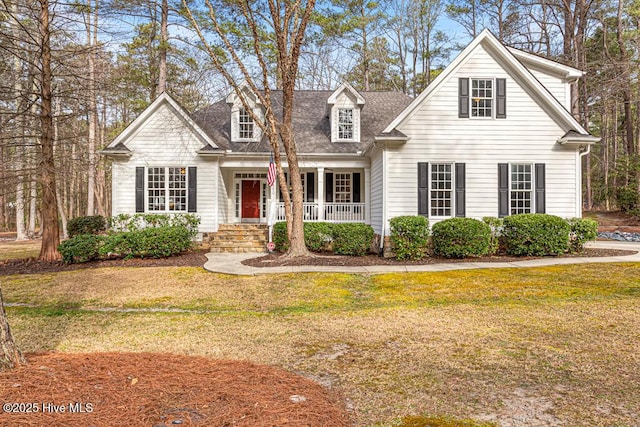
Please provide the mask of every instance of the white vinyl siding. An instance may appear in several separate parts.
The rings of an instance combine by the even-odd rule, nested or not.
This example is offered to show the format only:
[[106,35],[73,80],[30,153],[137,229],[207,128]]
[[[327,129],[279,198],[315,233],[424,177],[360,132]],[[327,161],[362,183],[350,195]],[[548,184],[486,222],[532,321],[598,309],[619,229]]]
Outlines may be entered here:
[[370,202],[371,218],[371,224],[375,233],[380,234],[382,233],[383,201],[383,151],[374,147],[371,157],[371,198]]
[[[112,214],[135,214],[135,168],[140,166],[162,168],[172,165],[185,165],[197,167],[197,216],[201,218],[200,231],[206,232],[217,231],[216,185],[218,172],[216,158],[203,158],[195,153],[205,144],[188,126],[182,118],[167,104],[163,104],[132,134],[126,144],[133,154],[128,160],[115,160],[112,168],[113,178]],[[145,181],[148,176],[145,169]]]
[[[555,143],[565,132],[493,58],[481,45],[477,50],[453,73],[442,84],[398,129],[411,139],[403,146],[389,149],[386,166],[387,172],[387,217],[392,218],[400,215],[417,214],[417,162],[442,163],[462,162],[466,164],[466,216],[476,218],[487,216],[498,216],[498,186],[497,163],[546,163],[546,212],[563,217],[575,217],[579,211],[576,201],[576,193],[580,191],[580,182],[576,180],[577,170],[579,166],[577,150]],[[479,70],[483,74],[506,79],[509,90],[507,101],[508,117],[502,120],[458,120],[458,78],[477,75]]]

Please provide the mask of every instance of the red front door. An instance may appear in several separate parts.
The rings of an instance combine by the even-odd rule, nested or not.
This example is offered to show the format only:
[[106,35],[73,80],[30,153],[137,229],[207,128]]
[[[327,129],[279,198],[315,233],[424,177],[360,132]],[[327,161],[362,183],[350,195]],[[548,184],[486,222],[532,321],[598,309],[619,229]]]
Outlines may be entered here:
[[242,180],[242,219],[260,219],[260,200],[261,186],[259,180]]

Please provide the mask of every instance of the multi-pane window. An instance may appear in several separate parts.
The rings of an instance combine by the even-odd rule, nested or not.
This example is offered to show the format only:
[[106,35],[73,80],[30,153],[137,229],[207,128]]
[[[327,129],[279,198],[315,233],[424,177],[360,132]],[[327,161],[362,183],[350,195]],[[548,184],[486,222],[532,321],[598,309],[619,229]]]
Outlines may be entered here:
[[171,167],[167,168],[163,167],[150,167],[147,174],[148,206],[149,211],[187,211],[187,172],[185,167]]
[[165,211],[166,207],[165,202],[166,193],[165,182],[166,175],[165,172],[165,168],[161,167],[149,167],[147,181],[148,189],[148,211]]
[[510,211],[512,215],[532,212],[532,199],[533,195],[532,186],[532,164],[512,164],[511,167],[510,194]]
[[493,83],[493,79],[471,79],[471,111],[472,117],[492,117],[493,98],[494,96]]
[[253,119],[249,113],[246,109],[243,108],[239,110],[238,121],[238,135],[240,139],[254,139],[254,123]]
[[349,140],[354,138],[354,109],[338,109],[338,139],[345,140]]
[[187,211],[187,181],[186,179],[187,175],[186,168],[182,167],[180,168],[170,167],[168,170],[168,188],[169,197],[168,201],[169,205],[168,207],[170,211]]
[[334,175],[335,203],[351,203],[352,185],[352,177],[351,173],[335,173]]
[[430,195],[430,206],[431,216],[436,217],[447,217],[452,216],[453,179],[452,172],[452,164],[434,164],[431,164]]

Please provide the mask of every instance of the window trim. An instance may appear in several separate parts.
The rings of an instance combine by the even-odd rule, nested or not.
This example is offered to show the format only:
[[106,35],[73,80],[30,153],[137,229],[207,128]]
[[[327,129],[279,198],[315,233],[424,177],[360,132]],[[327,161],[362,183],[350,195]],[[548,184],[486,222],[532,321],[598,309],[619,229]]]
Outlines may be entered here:
[[[496,78],[492,77],[469,77],[469,118],[472,119],[484,120],[487,119],[494,119],[496,116]],[[491,91],[492,95],[490,98],[486,97],[474,97],[473,94],[474,89],[473,86],[474,81],[491,81]],[[473,106],[474,98],[478,98],[480,100],[491,100],[491,114],[483,116],[474,115],[474,108]]]
[[[237,108],[237,127],[236,131],[237,133],[237,137],[236,141],[241,142],[249,142],[256,141],[256,126],[255,121],[251,115],[244,107]],[[248,126],[249,124],[251,127],[251,137],[242,136],[242,126]],[[249,121],[242,121],[243,118],[247,119]]]
[[[338,172],[334,171],[333,174],[333,203],[341,203],[350,204],[354,203],[353,200],[354,189],[353,186],[353,172],[341,172],[343,171]],[[337,175],[344,175],[348,176],[349,194],[349,201],[337,201],[337,194],[338,196],[337,187]],[[344,191],[339,194],[347,194]]]
[[[456,216],[455,203],[455,183],[456,185],[455,176],[455,162],[429,162],[428,179],[428,195],[429,207],[428,212],[429,214],[428,219],[439,220],[457,217]],[[434,203],[431,193],[433,191],[440,191],[440,190],[432,188],[433,179],[432,181],[433,167],[436,166],[446,165],[450,166],[449,172],[451,179],[451,185],[449,190],[443,190],[445,191],[449,191],[450,195],[450,215],[433,215]]]
[[[523,162],[510,162],[508,170],[508,202],[509,216],[522,214],[536,213],[536,207],[535,203],[536,199],[535,188],[535,163]],[[528,190],[514,189],[513,186],[513,166],[529,166],[529,171],[530,177]],[[515,192],[528,192],[530,195],[528,211],[523,212],[513,213],[512,200],[513,202],[512,193]]]
[[[336,141],[345,142],[351,142],[356,140],[356,109],[352,107],[347,107],[345,108],[337,108],[336,125]],[[351,123],[345,123],[341,122],[341,113],[344,111],[351,111]],[[341,126],[351,126],[351,137],[349,138],[341,137]]]
[[[180,166],[172,165],[170,166],[149,166],[145,168],[145,173],[144,188],[145,194],[145,213],[166,213],[170,214],[175,213],[189,213],[189,166]],[[169,195],[172,190],[184,191],[184,209],[180,210],[170,209]],[[170,188],[170,169],[184,169],[184,188]],[[163,174],[157,176],[163,176],[163,188],[149,188],[149,173],[151,169],[163,169]],[[163,196],[164,209],[151,209],[150,197],[151,199],[150,190],[159,190],[163,191]]]

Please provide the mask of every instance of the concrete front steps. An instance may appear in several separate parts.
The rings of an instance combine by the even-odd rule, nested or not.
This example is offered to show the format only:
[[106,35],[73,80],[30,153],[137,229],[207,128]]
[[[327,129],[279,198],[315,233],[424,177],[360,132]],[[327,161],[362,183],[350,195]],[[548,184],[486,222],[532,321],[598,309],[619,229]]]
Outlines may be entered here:
[[220,224],[218,232],[209,234],[207,239],[210,245],[210,252],[219,253],[235,253],[258,252],[266,252],[266,248],[268,239],[268,226],[264,224]]

